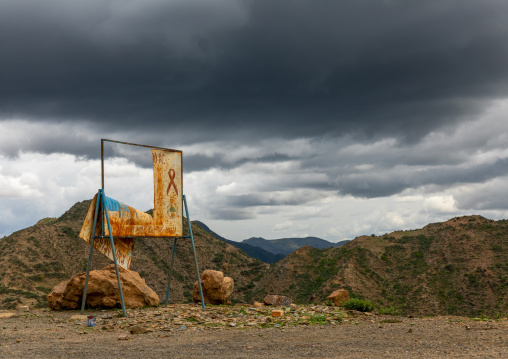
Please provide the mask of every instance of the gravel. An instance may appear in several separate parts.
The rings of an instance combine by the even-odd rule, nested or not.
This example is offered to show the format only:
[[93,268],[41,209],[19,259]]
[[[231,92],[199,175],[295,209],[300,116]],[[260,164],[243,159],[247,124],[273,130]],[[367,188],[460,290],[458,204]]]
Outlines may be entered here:
[[[96,318],[96,327],[86,327],[86,316],[80,316],[78,311],[51,311],[44,309],[12,312],[15,316],[8,318],[0,318],[0,358],[156,358],[160,357],[185,358],[363,358],[508,358],[508,319],[487,319],[445,316],[410,318],[342,311],[333,307],[309,306],[266,308],[253,308],[249,306],[209,306],[204,312],[198,305],[174,305],[167,308],[154,308],[128,311],[128,318],[123,318],[120,311],[91,311],[84,313]],[[271,309],[285,310],[284,318],[271,318]]]

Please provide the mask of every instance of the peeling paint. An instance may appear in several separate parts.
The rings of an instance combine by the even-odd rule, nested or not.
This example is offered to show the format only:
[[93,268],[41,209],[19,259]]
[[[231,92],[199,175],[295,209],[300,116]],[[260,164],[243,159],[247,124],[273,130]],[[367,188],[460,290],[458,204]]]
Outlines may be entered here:
[[[119,266],[129,270],[134,243],[134,237],[183,237],[182,195],[183,191],[182,170],[182,151],[154,149],[152,151],[154,182],[154,205],[153,216],[129,206],[112,198],[105,196],[105,208],[109,216],[112,234],[114,238],[115,252]],[[79,235],[86,242],[91,243],[95,210],[97,201],[97,194],[91,204]],[[93,247],[113,261],[112,247],[109,238],[95,238]],[[103,213],[97,220],[96,237],[100,234],[110,236],[104,213],[101,208],[99,213]]]

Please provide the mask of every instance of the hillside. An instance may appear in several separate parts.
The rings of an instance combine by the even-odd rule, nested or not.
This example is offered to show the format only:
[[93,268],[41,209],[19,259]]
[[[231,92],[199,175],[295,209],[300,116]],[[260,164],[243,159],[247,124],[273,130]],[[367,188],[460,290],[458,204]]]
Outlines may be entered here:
[[199,224],[203,229],[217,238],[244,251],[248,255],[253,258],[256,258],[266,263],[273,263],[283,258],[285,256],[281,254],[275,254],[257,246],[251,245],[247,243],[239,242],[232,241],[225,238],[216,233],[203,223],[199,221],[195,221],[195,223]]
[[319,249],[323,249],[333,247],[340,247],[349,241],[343,241],[335,243],[316,237],[294,238],[285,238],[269,240],[259,237],[253,237],[240,242],[246,244],[247,244],[261,248],[271,253],[285,256],[304,246],[310,246]]
[[[392,311],[417,314],[432,314],[495,315],[508,312],[508,220],[494,221],[479,216],[456,217],[445,222],[430,224],[419,230],[395,232],[381,236],[360,236],[341,247],[318,249],[307,246],[300,248],[281,260],[270,265],[250,257],[243,251],[219,239],[196,223],[192,222],[200,270],[214,269],[223,271],[235,280],[235,291],[231,301],[252,303],[270,293],[288,295],[297,303],[324,302],[328,294],[338,288],[346,288],[356,297],[372,300],[379,308],[393,307]],[[46,295],[54,285],[85,270],[88,253],[88,244],[77,237],[90,202],[84,201],[75,205],[59,218],[46,218],[34,225],[0,240],[0,308],[13,308],[22,303],[39,306],[46,306]],[[172,240],[139,238],[135,242],[132,266],[163,299],[168,279]],[[170,302],[188,302],[196,276],[189,240],[178,240]],[[92,270],[104,267],[110,262],[100,254],[94,251]]]
[[[88,254],[88,244],[77,237],[91,201],[84,201],[76,204],[59,218],[47,218],[30,227],[12,234],[0,240],[0,308],[13,308],[20,303],[42,306],[46,306],[46,295],[52,287],[78,273],[85,271]],[[232,301],[243,300],[243,292],[253,287],[267,269],[268,265],[247,255],[236,247],[227,244],[208,233],[196,224],[192,223],[200,272],[206,269],[214,269],[223,271],[235,280],[235,291]],[[164,239],[138,238],[135,242],[131,269],[137,271],[158,294],[162,301],[165,297],[166,286],[167,288],[171,252],[173,241]],[[185,302],[190,300],[194,281],[197,279],[189,240],[178,240],[170,298],[170,302]],[[92,265],[93,269],[100,269],[111,262],[94,250]]]
[[478,216],[457,217],[442,223],[429,224],[421,230],[395,232],[381,236],[361,236],[341,247],[321,250],[308,247],[303,247],[272,266],[253,291],[252,296],[259,297],[266,293],[282,293],[291,297],[298,302],[323,302],[329,293],[338,288],[348,288],[354,296],[371,300],[380,307],[392,306],[401,312],[424,314],[441,314],[492,315],[508,312],[508,220],[494,221]]

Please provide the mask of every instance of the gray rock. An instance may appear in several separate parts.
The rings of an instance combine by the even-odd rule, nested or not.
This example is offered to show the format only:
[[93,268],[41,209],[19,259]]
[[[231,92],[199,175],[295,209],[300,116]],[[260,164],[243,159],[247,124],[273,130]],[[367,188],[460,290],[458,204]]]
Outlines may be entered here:
[[290,306],[292,302],[292,299],[288,297],[280,295],[268,295],[263,299],[264,304],[268,305],[279,306]]

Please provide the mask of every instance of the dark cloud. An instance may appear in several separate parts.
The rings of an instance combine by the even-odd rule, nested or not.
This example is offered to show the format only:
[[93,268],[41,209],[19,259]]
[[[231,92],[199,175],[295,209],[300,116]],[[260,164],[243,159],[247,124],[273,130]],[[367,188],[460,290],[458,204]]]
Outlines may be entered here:
[[501,178],[482,184],[477,188],[470,188],[463,191],[456,196],[457,205],[459,209],[490,210],[508,210],[508,203],[502,199],[505,196],[499,195],[508,191],[507,178],[502,176]]
[[[53,0],[40,3],[20,0],[0,2],[0,42],[3,48],[0,63],[0,115],[5,118],[56,121],[77,120],[86,121],[103,133],[122,132],[136,139],[151,133],[155,138],[178,143],[235,138],[253,142],[260,138],[335,137],[348,133],[363,139],[391,135],[410,142],[416,141],[437,128],[470,119],[490,101],[508,94],[508,42],[508,3],[504,1],[462,1],[416,2],[394,1],[230,1],[204,2],[140,1],[120,2],[94,1],[79,3]],[[92,150],[55,143],[51,146],[40,144],[40,148],[92,155]],[[188,164],[194,168],[210,165],[203,159],[196,158]]]
[[349,175],[345,175],[337,179],[337,186],[341,194],[349,194],[358,197],[363,197],[368,198],[390,196],[401,192],[406,189],[422,187],[428,185],[442,186],[444,188],[450,187],[459,184],[469,184],[486,182],[495,178],[504,176],[508,174],[508,159],[504,158],[491,163],[485,163],[474,165],[470,165],[439,167],[439,166],[424,168],[396,167],[389,169],[384,169],[375,167],[371,170],[367,172]]
[[206,170],[212,168],[218,168],[226,170],[240,166],[247,163],[275,163],[293,159],[295,159],[287,155],[275,153],[264,156],[262,156],[252,159],[243,157],[233,161],[224,159],[223,157],[218,155],[210,156],[201,155],[197,154],[185,155],[183,165],[184,171],[189,172]]
[[228,220],[242,220],[255,219],[256,215],[254,211],[247,209],[231,207],[223,207],[215,209],[211,212],[209,216],[211,219]]
[[[369,198],[389,196],[411,189],[436,188],[446,190],[456,186],[482,188],[484,195],[463,190],[456,198],[458,208],[506,209],[495,193],[506,186],[495,181],[508,175],[505,139],[494,130],[470,126],[469,131],[457,132],[484,115],[494,101],[508,96],[508,1],[447,0],[418,2],[378,0],[351,1],[257,0],[118,1],[92,0],[80,3],[61,0],[38,1],[0,1],[0,127],[8,121],[22,127],[0,141],[0,155],[12,158],[23,152],[70,153],[86,158],[100,158],[100,137],[184,150],[184,171],[188,173],[217,168],[218,175],[201,187],[212,219],[248,220],[279,206],[297,206],[342,195]],[[148,150],[106,143],[105,158],[124,157],[142,167],[152,167]]]
[[233,206],[238,207],[267,206],[292,206],[307,203],[317,199],[319,197],[324,197],[323,195],[319,196],[309,191],[305,191],[301,193],[288,192],[284,193],[260,193],[243,195],[229,196],[227,198],[227,203]]

